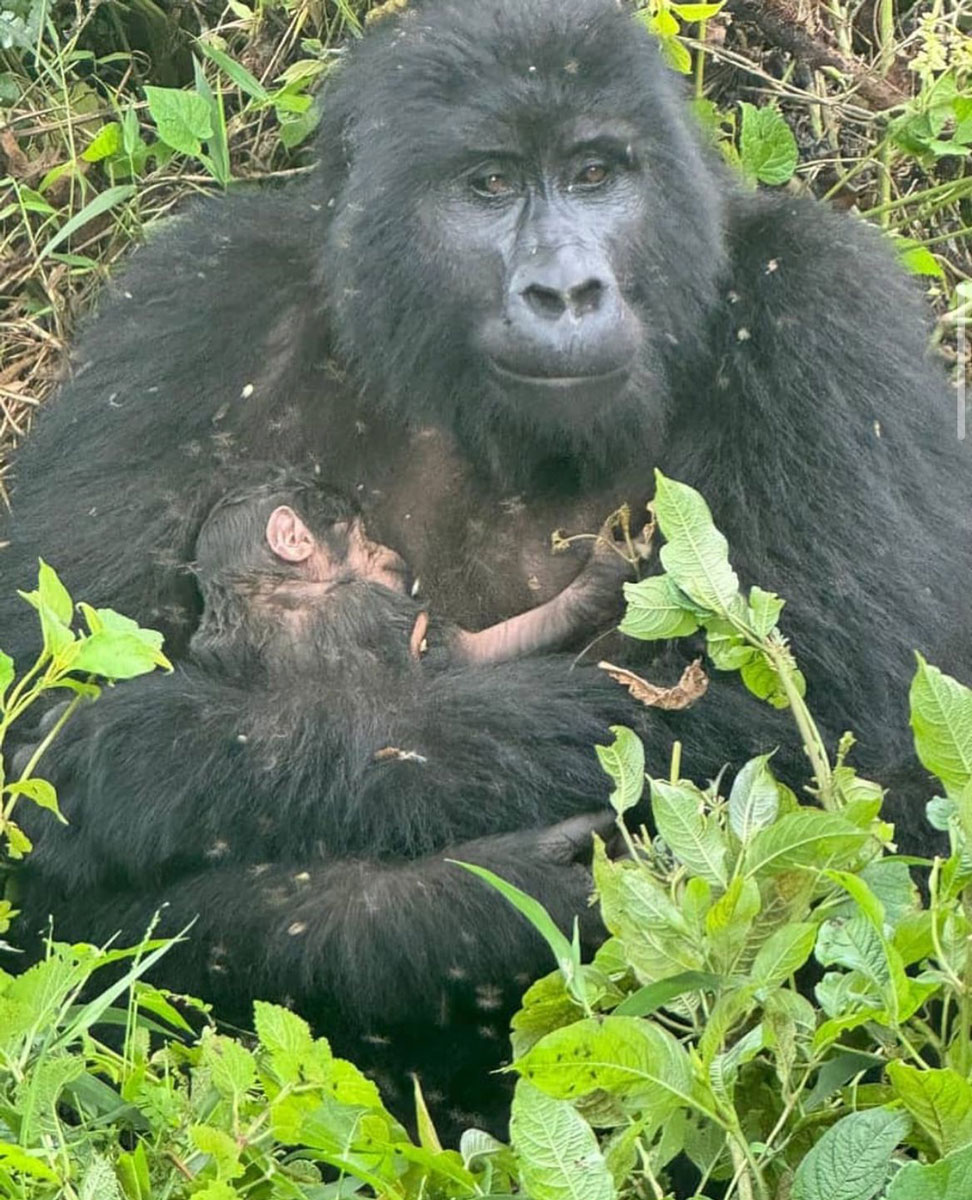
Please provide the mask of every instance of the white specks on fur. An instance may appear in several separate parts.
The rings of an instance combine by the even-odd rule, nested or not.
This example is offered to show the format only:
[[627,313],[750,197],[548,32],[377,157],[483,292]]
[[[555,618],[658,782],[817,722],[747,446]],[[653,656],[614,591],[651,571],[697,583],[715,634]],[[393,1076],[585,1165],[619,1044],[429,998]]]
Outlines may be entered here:
[[299,936],[306,932],[307,928],[307,924],[302,921],[295,921],[288,927],[287,932],[289,936]]
[[243,387],[240,394],[240,399],[249,399],[253,394],[255,389],[253,383],[246,383]]

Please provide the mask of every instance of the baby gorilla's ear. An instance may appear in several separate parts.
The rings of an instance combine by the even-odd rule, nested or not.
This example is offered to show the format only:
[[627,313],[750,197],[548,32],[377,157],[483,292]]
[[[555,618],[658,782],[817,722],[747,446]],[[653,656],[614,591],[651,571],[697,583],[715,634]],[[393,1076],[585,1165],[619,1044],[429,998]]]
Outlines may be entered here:
[[288,506],[282,505],[275,508],[268,518],[265,535],[268,546],[276,557],[287,563],[301,563],[306,561],[316,550],[316,539],[295,511]]

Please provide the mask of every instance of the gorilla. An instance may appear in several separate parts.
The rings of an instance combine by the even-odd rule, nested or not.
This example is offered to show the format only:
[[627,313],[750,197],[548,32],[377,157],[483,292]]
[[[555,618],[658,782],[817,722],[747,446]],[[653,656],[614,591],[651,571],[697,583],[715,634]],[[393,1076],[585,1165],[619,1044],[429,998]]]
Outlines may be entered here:
[[[73,593],[163,628],[172,655],[185,653],[201,607],[189,564],[200,525],[239,465],[264,459],[313,472],[358,498],[373,535],[412,565],[432,608],[468,630],[481,629],[557,597],[584,563],[584,542],[551,557],[550,532],[589,530],[622,500],[641,505],[654,464],[706,494],[741,577],[787,597],[785,624],[807,678],[811,705],[828,739],[854,726],[860,766],[895,780],[900,842],[914,850],[924,844],[906,784],[915,772],[906,720],[906,684],[914,647],[961,675],[971,664],[972,540],[966,535],[972,480],[942,372],[925,358],[926,322],[920,299],[877,232],[796,195],[752,193],[705,149],[653,39],[613,0],[416,0],[352,45],[326,85],[318,170],[304,183],[201,203],[138,250],[78,343],[73,377],[43,413],[17,459],[0,618],[4,648],[25,656],[33,628],[11,593],[30,581],[39,551],[59,568]],[[774,713],[719,678],[685,724],[696,737],[685,767],[699,777],[782,741],[775,766],[803,781],[799,750]],[[559,886],[537,839],[503,832],[521,820],[511,801],[489,861],[508,877],[532,860],[531,886],[555,907]],[[214,870],[191,900],[206,911],[222,901],[249,920],[249,876],[218,892]],[[207,755],[194,706],[167,715],[166,734],[186,753]],[[408,910],[416,978],[443,937]],[[673,724],[660,714],[645,732],[650,766],[661,771]],[[194,810],[179,843],[190,860],[214,846]],[[456,920],[495,953],[509,926],[469,921],[467,907]],[[375,932],[380,956],[400,957],[400,921]],[[127,687],[111,704],[135,725],[144,693]],[[152,853],[127,841],[128,871],[145,872]],[[316,765],[316,748],[293,737],[287,745]],[[361,880],[353,856],[333,878]],[[323,915],[312,935],[324,941],[331,926]]]
[[[199,533],[195,567],[205,606],[187,661],[173,676],[148,677],[107,693],[68,722],[45,763],[70,824],[56,825],[43,811],[25,815],[36,846],[20,875],[25,931],[43,930],[52,912],[56,937],[76,941],[138,940],[160,909],[160,932],[174,936],[195,920],[189,936],[160,962],[155,975],[166,987],[211,999],[219,1016],[248,1025],[257,997],[293,1004],[342,1052],[376,1075],[388,1101],[405,1117],[413,1072],[419,1076],[444,1136],[484,1122],[501,1132],[507,1088],[488,1077],[507,1055],[506,1031],[524,985],[552,968],[549,949],[502,897],[445,860],[452,857],[489,866],[543,899],[568,934],[575,913],[589,948],[601,930],[586,902],[592,883],[582,859],[595,829],[609,835],[614,813],[588,813],[607,796],[593,743],[611,741],[610,721],[638,724],[640,708],[602,672],[589,667],[569,671],[570,655],[515,661],[523,646],[520,628],[492,630],[492,651],[425,609],[410,594],[401,557],[368,539],[356,507],[346,496],[292,473],[239,489],[218,502]],[[593,574],[595,592],[616,569],[609,561]]]

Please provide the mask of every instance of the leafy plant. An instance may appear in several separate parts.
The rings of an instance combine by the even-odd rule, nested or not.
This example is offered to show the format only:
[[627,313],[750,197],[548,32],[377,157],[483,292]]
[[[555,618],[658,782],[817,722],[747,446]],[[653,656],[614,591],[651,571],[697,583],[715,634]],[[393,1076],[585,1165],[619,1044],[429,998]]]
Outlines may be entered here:
[[[19,859],[32,848],[29,839],[12,818],[18,801],[25,798],[59,816],[55,789],[51,783],[33,774],[56,734],[83,700],[95,698],[101,692],[96,677],[112,682],[172,666],[162,652],[162,634],[139,627],[136,622],[108,608],[96,609],[85,603],[78,605],[87,628],[82,632],[72,629],[75,607],[71,597],[53,569],[40,560],[37,588],[19,595],[38,612],[43,646],[35,662],[17,678],[16,666],[10,656],[0,651],[0,856],[5,852],[10,858]],[[1,752],[10,727],[44,696],[54,690],[70,691],[72,698],[36,746],[16,780],[7,780]],[[0,920],[5,919],[4,902],[0,902]]]

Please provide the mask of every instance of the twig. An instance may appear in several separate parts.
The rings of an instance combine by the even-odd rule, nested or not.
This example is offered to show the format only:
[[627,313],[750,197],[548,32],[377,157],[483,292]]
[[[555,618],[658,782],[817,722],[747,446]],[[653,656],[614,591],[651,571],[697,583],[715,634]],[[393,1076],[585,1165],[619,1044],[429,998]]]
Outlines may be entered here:
[[847,76],[853,83],[860,96],[873,108],[882,110],[907,102],[908,95],[888,79],[882,78],[857,58],[841,51],[826,32],[811,29],[806,8],[796,0],[728,0],[727,9],[735,16],[755,24],[770,41],[815,69],[832,68]]

